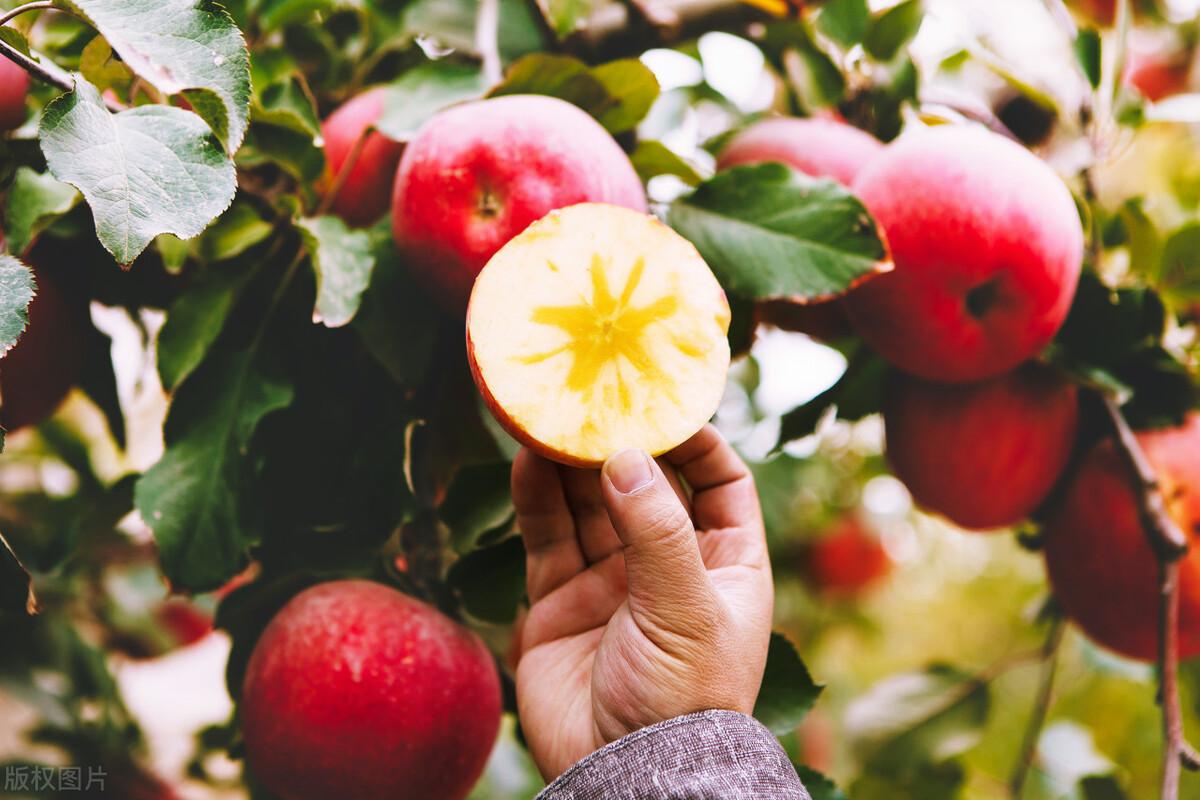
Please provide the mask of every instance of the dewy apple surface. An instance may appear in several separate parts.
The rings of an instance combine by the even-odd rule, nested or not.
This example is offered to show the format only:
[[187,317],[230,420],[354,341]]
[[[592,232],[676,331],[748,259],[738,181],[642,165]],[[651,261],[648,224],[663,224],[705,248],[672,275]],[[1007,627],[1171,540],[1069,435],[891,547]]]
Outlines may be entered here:
[[467,322],[468,349],[476,380],[487,404],[502,425],[527,446],[564,463],[595,467],[615,451],[631,446],[658,454],[684,441],[710,418],[721,398],[729,362],[727,301],[713,274],[691,244],[651,216],[606,204],[581,204],[547,215],[501,249],[480,274],[473,291]]

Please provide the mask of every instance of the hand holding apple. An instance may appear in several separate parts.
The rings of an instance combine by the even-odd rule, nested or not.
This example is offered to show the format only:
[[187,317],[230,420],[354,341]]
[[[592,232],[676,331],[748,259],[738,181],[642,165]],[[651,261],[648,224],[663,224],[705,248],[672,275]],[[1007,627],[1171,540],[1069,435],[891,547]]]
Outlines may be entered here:
[[523,449],[513,464],[512,485],[517,519],[527,550],[527,590],[532,605],[525,623],[517,680],[518,708],[530,751],[547,780],[601,746],[648,725],[694,711],[716,708],[750,713],[758,693],[766,657],[773,605],[771,574],[756,490],[748,468],[711,425],[662,458],[692,490],[691,500],[681,500],[673,478],[644,453],[628,449],[609,459],[601,473],[559,466]]

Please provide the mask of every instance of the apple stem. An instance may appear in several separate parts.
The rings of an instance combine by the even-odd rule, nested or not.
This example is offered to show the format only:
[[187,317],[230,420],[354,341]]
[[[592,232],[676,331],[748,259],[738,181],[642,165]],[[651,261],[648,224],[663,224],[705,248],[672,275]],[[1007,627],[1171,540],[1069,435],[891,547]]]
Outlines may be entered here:
[[1047,717],[1052,696],[1058,661],[1057,657],[1066,627],[1062,614],[1056,614],[1041,651],[1042,668],[1039,685],[1033,708],[1024,733],[1019,756],[1010,779],[1010,793],[1014,800],[1020,800],[1035,755],[1038,742]]
[[1114,429],[1117,449],[1138,484],[1139,515],[1143,529],[1160,565],[1160,593],[1158,650],[1159,692],[1158,701],[1162,710],[1164,743],[1163,770],[1160,797],[1164,800],[1176,800],[1178,796],[1181,765],[1193,770],[1200,768],[1200,759],[1193,748],[1186,742],[1178,693],[1179,560],[1188,550],[1188,538],[1171,517],[1154,470],[1115,398],[1110,394],[1102,392],[1101,399]]
[[315,216],[321,216],[327,214],[332,207],[362,153],[369,135],[373,132],[374,128],[369,126],[361,132],[355,141],[345,160],[335,176],[332,184],[320,202],[315,212]]

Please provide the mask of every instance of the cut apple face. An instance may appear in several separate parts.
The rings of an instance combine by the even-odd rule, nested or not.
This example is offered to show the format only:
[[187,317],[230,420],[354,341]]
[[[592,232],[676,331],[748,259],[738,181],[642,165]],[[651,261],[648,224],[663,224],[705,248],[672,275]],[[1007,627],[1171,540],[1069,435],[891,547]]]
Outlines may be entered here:
[[723,290],[693,245],[653,217],[614,205],[584,203],[549,213],[506,244],[489,261],[474,284],[467,316],[467,345],[472,372],[487,405],[503,427],[520,442],[551,459],[571,465],[595,467],[619,450],[636,447],[657,456],[688,440],[713,415],[722,396],[730,358],[727,335],[731,315]]

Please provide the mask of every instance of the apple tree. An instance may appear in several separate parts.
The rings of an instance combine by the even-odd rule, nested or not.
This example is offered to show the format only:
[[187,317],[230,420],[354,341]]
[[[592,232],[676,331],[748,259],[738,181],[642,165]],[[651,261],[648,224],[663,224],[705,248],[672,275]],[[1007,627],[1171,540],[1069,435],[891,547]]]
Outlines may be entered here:
[[[160,0],[0,0],[0,562],[0,729],[0,780],[64,775],[62,764],[102,768],[114,796],[527,798],[541,785],[516,730],[513,680],[525,610],[525,556],[508,480],[522,444],[574,468],[593,468],[623,442],[664,453],[711,419],[749,461],[758,483],[777,586],[775,629],[755,715],[780,738],[814,798],[1180,798],[1200,793],[1200,758],[1189,743],[1200,700],[1200,573],[1189,546],[1200,532],[1200,8],[1191,0],[823,0]],[[214,651],[230,698],[194,732],[187,759],[168,764],[155,721],[130,667]],[[670,359],[637,337],[673,318]],[[12,781],[13,796],[51,796],[57,786]],[[639,286],[657,287],[654,303],[632,303]]]

